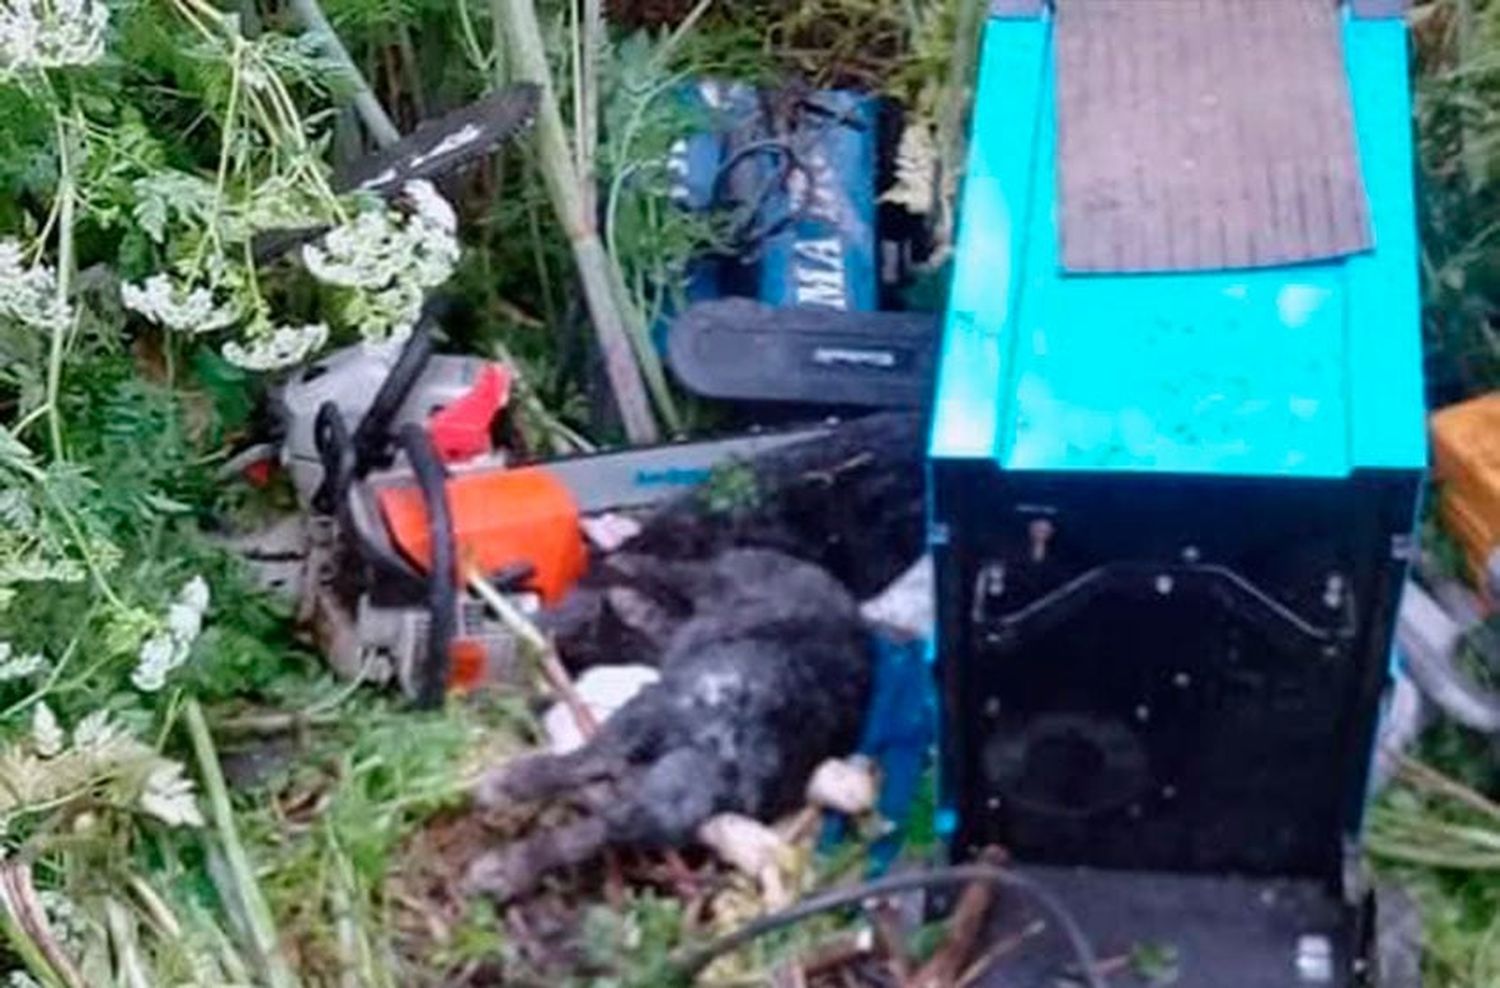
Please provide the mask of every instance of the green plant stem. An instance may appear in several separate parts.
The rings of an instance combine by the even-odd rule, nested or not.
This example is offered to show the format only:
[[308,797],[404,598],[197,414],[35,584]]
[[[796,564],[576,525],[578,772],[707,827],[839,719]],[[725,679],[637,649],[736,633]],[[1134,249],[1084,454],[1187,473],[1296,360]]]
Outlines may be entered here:
[[664,69],[675,53],[680,43],[696,27],[697,23],[712,6],[715,0],[700,0],[681,20],[655,54],[658,69]]
[[541,92],[535,132],[539,167],[554,208],[571,244],[611,386],[627,435],[634,442],[653,442],[660,436],[633,351],[629,330],[612,284],[619,271],[600,241],[593,216],[587,213],[547,61],[536,10],[532,0],[491,0],[493,17],[503,25],[508,61],[517,79],[535,84]]
[[604,41],[603,14],[600,0],[578,0],[582,7],[577,68],[575,75],[577,117],[574,121],[579,182],[583,210],[588,217],[597,215],[597,156],[599,137],[599,60]]
[[964,124],[967,114],[981,23],[987,4],[984,0],[958,0],[958,18],[953,38],[944,94],[938,115],[936,140],[939,160],[939,180],[936,184],[938,222],[934,234],[937,256],[943,256],[951,247],[955,227],[954,206],[961,177],[964,148]]
[[[59,177],[57,194],[59,203],[57,293],[61,305],[67,307],[71,293],[73,270],[75,265],[76,177],[70,140],[65,122],[60,112],[54,117],[58,143]],[[72,329],[70,321],[61,320],[52,327],[46,378],[46,403],[52,455],[57,462],[65,459],[60,402],[62,374],[67,339]]]
[[93,557],[81,527],[70,509],[56,494],[49,483],[46,472],[28,461],[9,461],[6,465],[20,473],[36,485],[42,495],[63,522],[96,587],[109,603],[118,607],[123,607],[123,603],[105,579],[101,568]]
[[250,860],[239,837],[226,785],[208,726],[200,705],[196,699],[188,699],[185,710],[185,719],[212,815],[255,950],[260,959],[266,981],[273,988],[295,988],[299,983],[281,949],[273,918],[257,882]]
[[[617,263],[611,287],[625,316],[638,362],[657,408],[669,430],[675,433],[681,431],[681,419],[659,356],[650,337],[650,321],[643,317],[644,291],[630,292]],[[626,162],[617,169],[610,182],[605,201],[604,220],[604,245],[612,258],[620,257],[616,234],[620,206],[626,184],[639,167],[628,163],[630,151],[653,103],[676,88],[687,76],[683,73],[671,75],[639,96],[618,136],[613,139],[619,158]],[[694,12],[699,13],[707,7],[701,2]]]
[[61,656],[54,665],[45,682],[33,692],[0,711],[0,722],[8,721],[16,714],[26,709],[36,702],[44,698],[53,687],[77,650],[79,640],[76,636],[69,643]]
[[456,7],[459,24],[461,42],[474,70],[482,76],[488,75],[492,68],[493,54],[486,56],[477,34],[467,0],[457,0]]
[[681,431],[681,420],[661,361],[650,335],[650,330],[627,286],[619,266],[611,263],[605,272],[610,282],[609,286],[624,317],[631,341],[635,349],[638,365],[659,411],[669,430],[675,434]]

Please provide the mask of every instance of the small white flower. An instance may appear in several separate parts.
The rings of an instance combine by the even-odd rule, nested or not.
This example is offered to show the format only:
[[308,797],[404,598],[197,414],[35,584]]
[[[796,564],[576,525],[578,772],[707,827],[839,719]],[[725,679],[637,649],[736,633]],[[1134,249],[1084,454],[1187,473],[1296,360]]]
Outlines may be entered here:
[[46,668],[46,661],[40,653],[12,656],[13,648],[9,642],[0,642],[0,682],[7,682],[27,678]]
[[242,313],[233,302],[217,303],[212,288],[201,286],[176,286],[167,274],[155,274],[140,285],[124,284],[121,289],[122,301],[126,307],[171,330],[194,334],[213,332],[227,327],[238,321]]
[[206,611],[210,602],[210,590],[209,586],[202,576],[194,576],[180,589],[177,600],[179,604],[197,611],[200,615]]
[[302,256],[307,269],[319,280],[337,287],[371,289],[384,287],[397,278],[408,261],[409,244],[404,234],[404,222],[399,214],[381,209],[363,211],[351,221],[329,232],[321,242],[304,246]]
[[255,371],[268,371],[287,367],[300,363],[324,345],[328,337],[328,327],[320,323],[298,327],[286,326],[278,327],[269,333],[252,337],[247,346],[237,341],[226,342],[222,350],[223,357],[229,362],[245,369]]
[[[0,320],[9,319],[36,328],[47,329],[72,322],[72,309],[59,295],[56,275],[50,267],[40,263],[28,265],[25,259],[25,250],[19,240],[0,240]],[[4,10],[5,0],[0,0],[0,11]]]
[[181,644],[188,644],[195,640],[201,631],[202,621],[202,611],[180,603],[174,603],[167,608],[166,623],[169,634]]
[[90,64],[102,58],[109,13],[106,3],[101,0],[0,0],[0,76],[21,71]]
[[409,279],[423,288],[434,288],[444,283],[451,277],[460,257],[460,247],[453,233],[429,224],[423,224],[411,233],[411,261],[408,271]]
[[349,222],[329,232],[320,242],[304,246],[302,255],[306,268],[315,278],[331,285],[356,291],[345,314],[367,340],[408,336],[420,313],[424,291],[447,282],[458,264],[461,251],[457,235],[457,217],[451,205],[427,182],[413,182],[404,187],[410,212],[382,208],[365,210]]
[[173,603],[169,605],[164,622],[164,629],[150,636],[143,642],[138,655],[138,664],[131,677],[134,685],[143,692],[157,692],[165,683],[167,675],[187,661],[193,644],[201,632],[202,620],[210,599],[209,584],[200,576],[195,576],[182,587]]
[[73,736],[75,746],[80,749],[93,749],[102,748],[123,734],[123,728],[113,721],[109,710],[101,709],[92,712],[76,725]]
[[32,727],[32,737],[33,745],[38,755],[47,758],[57,755],[62,751],[66,740],[64,732],[50,707],[44,701],[38,702],[33,710]]
[[359,331],[366,344],[400,343],[410,336],[421,314],[424,294],[419,286],[410,282],[399,282],[387,288],[372,292],[359,292],[352,297],[343,311],[343,318]]
[[416,180],[407,183],[403,189],[404,194],[411,202],[417,217],[425,223],[436,227],[450,234],[457,234],[457,215],[451,204],[438,192],[431,182],[424,180]]
[[142,692],[157,692],[164,686],[167,674],[187,660],[188,647],[168,631],[150,636],[142,645],[138,654],[138,663],[131,676],[132,683]]
[[164,762],[151,770],[147,778],[139,801],[142,810],[170,826],[202,826],[204,821],[196,801],[192,781],[184,776],[182,766],[175,762]]

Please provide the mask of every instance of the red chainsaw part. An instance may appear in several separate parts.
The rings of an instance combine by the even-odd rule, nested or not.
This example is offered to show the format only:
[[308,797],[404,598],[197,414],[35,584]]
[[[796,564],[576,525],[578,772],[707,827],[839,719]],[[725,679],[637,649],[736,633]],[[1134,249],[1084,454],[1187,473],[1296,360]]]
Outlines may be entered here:
[[257,488],[266,488],[271,482],[276,463],[273,457],[267,457],[250,463],[243,468],[242,475],[248,484]]
[[458,462],[491,451],[491,428],[496,416],[509,402],[511,379],[510,371],[501,364],[489,363],[482,369],[470,390],[460,398],[429,416],[428,430],[440,458],[445,462]]
[[[581,576],[586,566],[586,552],[579,524],[579,509],[569,489],[552,474],[535,467],[458,473],[445,482],[460,567],[469,562],[488,574],[522,562],[534,568],[533,586],[547,604],[556,603]],[[421,492],[415,485],[380,487],[375,496],[395,548],[424,570],[430,565],[432,537]]]
[[450,665],[448,689],[460,692],[469,692],[483,684],[488,676],[487,662],[483,645],[478,641],[471,639],[456,639],[449,648]]

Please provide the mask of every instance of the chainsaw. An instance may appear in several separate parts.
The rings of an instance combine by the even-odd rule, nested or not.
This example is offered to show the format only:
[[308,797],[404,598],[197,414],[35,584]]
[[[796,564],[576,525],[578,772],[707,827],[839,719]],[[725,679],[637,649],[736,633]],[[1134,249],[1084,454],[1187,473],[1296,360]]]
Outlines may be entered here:
[[528,612],[559,601],[586,569],[588,551],[582,528],[589,517],[637,513],[708,480],[715,469],[781,446],[819,437],[830,427],[823,425],[533,461],[514,448],[510,401],[514,376],[502,362],[433,352],[435,320],[429,315],[401,347],[352,345],[299,370],[277,389],[271,403],[280,443],[260,449],[259,460],[236,465],[257,477],[273,466],[285,473],[297,497],[300,514],[233,543],[266,585],[298,600],[298,618],[335,670],[346,677],[395,683],[418,704],[435,705],[447,691],[512,678],[517,659],[515,637],[462,591],[462,573],[476,569]]

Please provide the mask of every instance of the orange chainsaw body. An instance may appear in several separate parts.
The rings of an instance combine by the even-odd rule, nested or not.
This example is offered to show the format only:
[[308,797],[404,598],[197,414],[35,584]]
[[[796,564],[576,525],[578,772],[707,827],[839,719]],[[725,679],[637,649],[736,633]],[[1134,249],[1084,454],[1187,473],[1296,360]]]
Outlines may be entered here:
[[[460,567],[470,562],[489,575],[523,563],[535,568],[531,585],[548,605],[557,602],[585,571],[586,554],[579,523],[579,509],[573,495],[563,483],[540,467],[456,472],[445,482]],[[402,555],[425,570],[431,563],[432,535],[421,493],[414,483],[384,486],[376,492],[379,508],[394,546]]]

